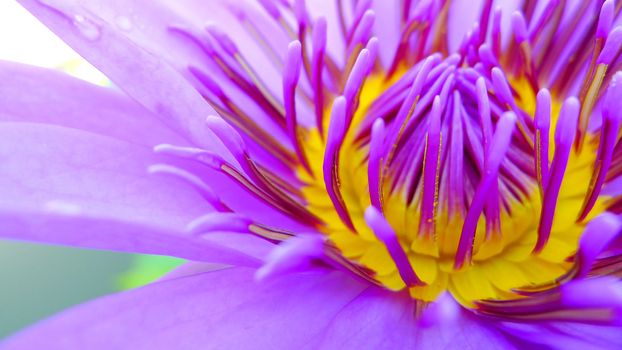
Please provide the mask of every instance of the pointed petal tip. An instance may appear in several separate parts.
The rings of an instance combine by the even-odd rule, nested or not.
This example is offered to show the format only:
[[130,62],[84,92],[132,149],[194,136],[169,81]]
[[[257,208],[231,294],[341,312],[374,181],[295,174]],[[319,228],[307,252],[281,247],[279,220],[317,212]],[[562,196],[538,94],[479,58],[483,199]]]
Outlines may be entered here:
[[520,11],[515,11],[512,15],[511,20],[513,32],[515,36],[517,43],[521,43],[528,39],[528,33],[526,21],[523,15]]
[[207,126],[218,138],[236,158],[243,157],[247,152],[246,145],[241,136],[232,126],[220,117],[213,115],[209,115],[205,121]]
[[596,33],[596,37],[601,39],[606,38],[610,30],[613,23],[614,11],[614,0],[607,0],[603,2],[600,12]]
[[565,100],[561,108],[559,115],[559,119],[556,125],[555,134],[555,142],[559,145],[568,145],[573,143],[575,137],[580,109],[580,101],[575,97],[570,97]]
[[617,26],[606,36],[606,40],[603,48],[600,54],[597,59],[596,64],[603,64],[607,65],[611,64],[613,60],[616,56],[622,43],[622,26]]
[[195,219],[186,226],[186,232],[196,235],[213,232],[220,231],[244,233],[248,232],[248,227],[251,223],[251,221],[242,215],[235,213],[228,213],[212,212]]
[[305,270],[309,268],[313,260],[322,258],[324,254],[324,240],[322,236],[314,234],[302,235],[293,237],[276,246],[268,255],[264,263],[256,272],[254,276],[256,281],[264,281],[270,278],[288,273]]

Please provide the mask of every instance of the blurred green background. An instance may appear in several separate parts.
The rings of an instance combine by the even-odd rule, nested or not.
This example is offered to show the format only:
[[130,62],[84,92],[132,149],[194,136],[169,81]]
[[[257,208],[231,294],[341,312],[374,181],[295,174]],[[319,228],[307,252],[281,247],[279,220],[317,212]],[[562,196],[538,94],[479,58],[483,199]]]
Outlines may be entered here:
[[73,305],[119,290],[120,284],[120,276],[130,268],[134,255],[127,254],[31,244],[18,242],[0,241],[0,339],[5,337],[30,324]]

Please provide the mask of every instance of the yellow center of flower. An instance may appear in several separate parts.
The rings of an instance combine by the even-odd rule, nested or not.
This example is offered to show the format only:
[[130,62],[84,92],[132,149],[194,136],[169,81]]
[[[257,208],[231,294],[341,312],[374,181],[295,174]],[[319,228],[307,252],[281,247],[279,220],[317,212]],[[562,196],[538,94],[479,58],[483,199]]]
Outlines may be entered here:
[[[424,286],[408,287],[412,297],[424,301],[432,301],[443,291],[448,290],[462,305],[471,306],[473,301],[481,299],[509,299],[517,297],[511,290],[537,286],[552,282],[568,271],[572,264],[568,259],[576,252],[580,235],[587,221],[603,211],[603,200],[599,199],[589,217],[581,222],[576,221],[592,174],[597,144],[589,141],[580,153],[572,151],[559,195],[550,237],[544,249],[538,253],[532,252],[536,243],[542,200],[537,184],[529,184],[529,194],[518,200],[512,199],[507,207],[501,209],[500,226],[502,234],[486,237],[486,226],[483,214],[477,226],[471,263],[457,270],[453,265],[464,219],[459,215],[450,215],[445,207],[439,207],[435,218],[436,232],[433,238],[419,235],[420,200],[408,201],[403,191],[391,190],[385,181],[383,196],[383,211],[387,220],[395,231],[401,245],[418,277],[424,282]],[[302,189],[308,209],[326,224],[321,229],[346,258],[371,270],[373,278],[388,289],[401,290],[406,287],[390,254],[385,246],[368,227],[364,219],[364,212],[370,205],[367,169],[368,148],[355,143],[355,131],[370,105],[391,83],[384,80],[384,76],[378,74],[369,77],[361,93],[360,104],[341,148],[339,160],[339,190],[356,232],[349,228],[342,222],[326,192],[326,188],[321,176],[326,136],[321,137],[315,128],[300,137],[315,177],[311,177],[303,168],[298,170],[299,177],[308,185]],[[525,80],[512,81],[512,87],[518,92],[517,105],[528,114],[534,116],[535,94]],[[554,101],[551,126],[551,140],[561,105]]]

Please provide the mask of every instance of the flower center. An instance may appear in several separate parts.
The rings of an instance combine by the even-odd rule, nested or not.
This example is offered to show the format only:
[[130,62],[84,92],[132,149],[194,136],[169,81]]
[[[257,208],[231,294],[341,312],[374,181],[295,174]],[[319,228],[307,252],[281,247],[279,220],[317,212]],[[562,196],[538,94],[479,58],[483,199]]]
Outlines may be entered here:
[[[359,104],[345,133],[338,136],[337,158],[329,170],[334,178],[326,182],[326,152],[334,152],[335,135],[329,131],[321,136],[316,128],[304,134],[301,141],[313,174],[324,174],[312,176],[302,167],[297,173],[306,185],[303,190],[309,210],[326,223],[321,229],[345,257],[366,267],[376,281],[393,290],[408,289],[413,298],[428,301],[434,300],[441,291],[448,290],[461,302],[467,305],[477,299],[506,299],[515,297],[512,290],[546,284],[562,276],[572,265],[567,259],[575,253],[584,223],[577,220],[592,173],[595,155],[594,142],[588,142],[581,152],[570,152],[566,171],[550,182],[560,182],[556,211],[550,212],[542,205],[547,193],[541,186],[543,169],[539,168],[536,154],[542,154],[549,160],[554,161],[555,142],[544,142],[548,150],[533,150],[543,146],[542,138],[553,138],[555,127],[550,127],[550,135],[542,135],[535,125],[518,125],[505,151],[490,149],[494,130],[500,131],[501,116],[494,120],[482,105],[503,110],[513,108],[535,120],[536,94],[525,80],[517,80],[507,86],[515,91],[511,101],[503,101],[502,92],[479,94],[470,68],[460,68],[435,60],[438,65],[420,63],[421,88],[414,99],[409,94],[407,80],[414,86],[416,78],[403,76],[386,81],[382,72],[369,77],[361,91]],[[365,220],[365,209],[373,205],[374,193],[378,193],[379,206],[406,259],[408,267],[376,229]],[[477,190],[487,179],[486,163],[496,156],[495,151],[502,152],[502,158],[492,182],[483,193]],[[367,121],[379,117],[388,119],[382,135]],[[559,127],[560,103],[552,103],[552,125]],[[470,233],[472,237],[465,255],[460,241]],[[589,216],[600,213],[603,209],[600,200]],[[414,272],[417,280],[410,282],[404,269]],[[479,212],[471,213],[478,202],[484,202]],[[336,182],[334,196],[326,189]],[[333,105],[331,118],[340,118]],[[406,117],[400,115],[400,109],[408,111]],[[548,233],[547,241],[538,238]],[[378,172],[380,182],[373,174]]]
[[[211,25],[204,30],[170,27],[171,33],[198,46],[212,67],[187,67],[204,98],[228,124],[218,118],[208,118],[207,125],[235,157],[235,163],[207,150],[162,146],[157,150],[198,160],[225,176],[274,209],[326,238],[325,256],[366,279],[393,290],[408,290],[414,299],[431,301],[448,289],[460,303],[470,307],[479,299],[509,299],[520,297],[516,290],[546,288],[573,275],[573,261],[585,223],[605,209],[602,187],[622,172],[622,167],[612,165],[620,122],[611,102],[619,100],[619,82],[611,83],[622,38],[622,28],[609,32],[614,9],[610,2],[604,2],[600,16],[590,16],[590,32],[559,30],[565,7],[554,2],[537,18],[533,4],[526,1],[523,11],[512,13],[512,41],[503,44],[500,10],[487,0],[476,23],[450,56],[448,28],[450,1],[441,6],[426,1],[414,7],[404,1],[395,51],[387,63],[379,53],[387,50],[374,35],[375,14],[369,1],[353,2],[349,11],[342,1],[335,2],[336,16],[312,17],[303,0],[292,6],[259,0],[267,15],[262,17],[232,5],[233,15],[268,61],[260,70],[227,33]],[[200,184],[202,192],[219,214],[198,219],[193,231],[204,233],[213,230],[247,231],[276,243],[300,234],[240,215]],[[602,104],[602,124],[593,134],[587,126],[607,84],[617,85]],[[262,18],[272,20],[282,34],[267,37],[262,30]],[[198,178],[174,171],[197,187]],[[592,51],[584,49],[589,36],[594,34]],[[278,42],[288,45],[285,54],[274,48]],[[276,82],[267,65],[283,75]],[[613,200],[609,207],[619,207],[621,200]],[[335,49],[333,38],[345,44]]]

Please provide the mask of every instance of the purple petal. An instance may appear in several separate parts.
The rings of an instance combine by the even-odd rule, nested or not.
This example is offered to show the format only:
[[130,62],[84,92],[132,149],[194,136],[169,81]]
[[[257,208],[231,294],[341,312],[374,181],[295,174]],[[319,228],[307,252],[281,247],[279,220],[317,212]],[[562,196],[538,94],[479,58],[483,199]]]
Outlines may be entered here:
[[522,339],[529,342],[522,348],[537,349],[581,349],[598,350],[617,349],[622,348],[622,334],[619,326],[612,327],[570,323],[544,324],[509,324],[503,324],[504,331],[518,339]]
[[[558,348],[590,344],[595,348],[616,348],[622,341],[618,328],[553,323],[539,324],[498,323],[472,315],[467,311],[450,307],[451,313],[439,312],[432,323],[423,327],[415,320],[416,304],[407,294],[392,292],[357,282],[336,271],[318,270],[281,276],[257,284],[252,279],[257,270],[245,268],[229,268],[208,264],[187,264],[156,283],[131,291],[107,297],[73,309],[34,326],[7,340],[2,346],[9,350],[38,348],[55,349],[110,349],[229,348],[258,348],[287,349],[297,347],[328,349],[342,348],[373,349],[415,348],[420,349],[517,349],[542,345]],[[456,304],[449,296],[436,302]],[[429,307],[445,310],[448,304]]]
[[327,328],[321,348],[326,349],[481,349],[517,349],[518,347],[490,324],[478,319],[464,310],[458,311],[458,315],[452,315],[452,320],[439,320],[437,324],[421,327],[415,319],[415,303],[410,297],[404,294],[393,293],[375,288],[369,288],[358,297],[343,308]]
[[419,328],[414,316],[415,304],[408,296],[360,283],[335,271],[319,270],[282,276],[253,285],[254,270],[245,268],[223,268],[205,264],[186,266],[164,280],[139,289],[103,298],[54,317],[20,333],[2,344],[6,350],[39,348],[54,349],[107,349],[236,348],[244,349],[253,348],[287,349],[296,348],[330,349],[341,348],[374,349],[409,348],[432,349],[462,349],[467,348],[490,349],[516,349],[515,345],[489,325],[463,312],[454,324],[440,323],[428,328]]
[[601,253],[606,250],[609,245],[620,235],[622,228],[622,220],[617,216],[613,214],[605,212],[589,222],[579,242],[579,250],[577,254],[577,277],[580,278],[586,277],[590,271],[594,262]]
[[167,127],[154,115],[122,93],[114,89],[96,86],[57,71],[9,62],[0,61],[0,120],[52,124],[79,129],[145,146],[154,146],[160,143],[188,144],[183,138]]
[[[126,26],[116,24],[122,17],[127,21],[131,21],[125,14],[131,6],[126,2],[107,3],[91,2],[77,3],[73,1],[47,1],[23,0],[19,2],[86,59],[110,78],[114,83],[173,128],[183,132],[198,145],[213,147],[211,133],[202,125],[204,117],[215,113],[186,79],[159,55],[155,55],[145,47],[147,43],[154,45],[166,29],[162,26],[157,30],[153,28],[153,12],[162,9],[148,6],[140,6],[141,23],[135,23],[129,31],[125,30]],[[134,33],[132,40],[127,36],[128,32]],[[162,45],[160,50],[172,49]],[[138,44],[136,36],[142,37]],[[139,4],[134,4],[138,12]],[[139,31],[140,26],[145,29]]]
[[[253,285],[253,269],[231,268],[203,273],[187,273],[186,277],[167,280],[124,293],[107,297],[76,308],[33,327],[8,340],[2,348],[6,350],[42,348],[49,349],[181,349],[207,348],[234,349],[264,348],[275,349],[290,349],[303,345],[309,348],[316,348],[323,339],[325,328],[339,311],[368,287],[349,278],[338,272],[320,271],[290,275]],[[358,324],[364,323],[364,319],[359,319]]]
[[259,261],[236,251],[182,233],[186,225],[192,218],[211,210],[198,194],[181,184],[146,174],[148,164],[164,160],[147,148],[75,129],[41,124],[0,122],[0,186],[2,193],[0,200],[0,236],[13,239],[30,240],[84,247],[177,256],[190,259],[231,263],[254,264]]

